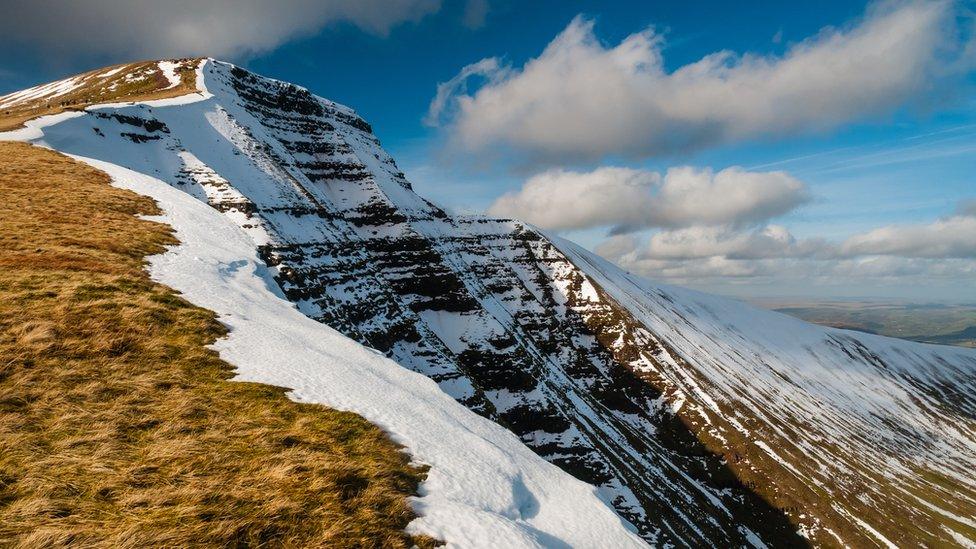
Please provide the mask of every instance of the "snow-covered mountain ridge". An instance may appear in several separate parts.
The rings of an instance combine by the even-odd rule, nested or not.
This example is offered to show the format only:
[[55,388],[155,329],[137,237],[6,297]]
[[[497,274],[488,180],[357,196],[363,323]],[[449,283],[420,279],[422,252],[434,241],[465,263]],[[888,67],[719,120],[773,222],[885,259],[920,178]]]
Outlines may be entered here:
[[455,400],[510,429],[534,452],[599,490],[650,542],[681,545],[799,545],[969,544],[976,538],[976,353],[818,327],[736,302],[638,279],[570,243],[512,220],[453,216],[418,195],[357,113],[290,84],[264,78],[222,62],[206,61],[195,72],[199,95],[140,104],[96,107],[35,120],[6,137],[30,140],[157,178],[215,208],[246,233],[287,298],[302,312],[433,380]]

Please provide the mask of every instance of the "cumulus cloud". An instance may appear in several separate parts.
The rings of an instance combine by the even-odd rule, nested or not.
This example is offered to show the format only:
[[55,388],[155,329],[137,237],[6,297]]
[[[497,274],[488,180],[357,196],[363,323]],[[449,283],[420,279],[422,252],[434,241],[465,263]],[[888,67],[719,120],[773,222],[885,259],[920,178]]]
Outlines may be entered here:
[[603,167],[587,173],[558,170],[552,170],[534,176],[527,180],[519,191],[501,196],[489,207],[488,213],[492,215],[517,218],[545,228],[560,229],[574,229],[607,225],[637,224],[646,217],[653,205],[653,190],[659,187],[662,179],[659,173],[618,167]]
[[224,56],[268,51],[295,37],[311,34],[329,23],[346,22],[373,33],[384,34],[397,24],[417,20],[440,9],[440,0],[101,0],[87,2],[66,2],[58,0],[4,2],[4,13],[0,20],[0,42],[18,42],[64,54],[82,53],[155,57],[191,55]]
[[971,281],[976,274],[976,261],[963,259],[934,260],[930,259],[877,256],[821,261],[790,259],[735,260],[717,256],[685,260],[666,260],[642,258],[634,255],[626,255],[620,258],[609,258],[627,270],[654,279],[671,283],[704,286],[742,285],[749,284],[764,286],[775,284],[804,292],[809,290],[809,285],[823,286],[871,288],[875,285],[914,287],[924,293],[929,284],[950,285],[964,288],[972,295]]
[[465,66],[459,73],[449,81],[438,84],[436,95],[429,105],[428,112],[422,122],[428,126],[436,126],[443,115],[452,105],[453,96],[466,93],[469,79],[476,76],[484,77],[496,81],[504,77],[506,72],[497,58],[486,58],[476,63]]
[[751,231],[738,231],[724,227],[692,227],[675,231],[658,232],[652,235],[640,255],[642,258],[659,259],[688,259],[712,257],[721,257],[733,260],[796,257],[811,257],[831,252],[830,248],[826,243],[819,240],[797,240],[785,227],[778,225],[768,225]]
[[[958,26],[955,5],[947,1],[911,1],[876,3],[858,23],[841,29],[829,28],[791,47],[781,57],[719,51],[672,71],[665,70],[663,37],[651,28],[631,35],[615,46],[607,47],[595,36],[593,21],[579,16],[536,57],[519,68],[507,67],[496,58],[465,67],[431,106],[428,120],[446,125],[454,143],[474,151],[498,147],[545,162],[619,155],[642,157],[683,152],[730,141],[827,129],[848,121],[883,115],[914,101],[922,101],[939,87],[972,68],[971,43]],[[488,82],[471,95],[457,82],[473,74],[488,75]],[[490,65],[499,67],[493,72],[483,70]]]
[[597,254],[609,260],[619,262],[623,258],[632,254],[640,247],[640,241],[638,237],[632,234],[618,234],[610,237],[597,245],[593,251]]
[[755,224],[789,212],[809,199],[805,185],[785,172],[750,172],[736,166],[719,171],[689,167],[670,168],[663,176],[653,171],[616,167],[604,167],[588,172],[550,170],[529,178],[519,191],[505,194],[494,202],[488,210],[493,215],[518,218],[545,228],[558,229],[579,229],[612,225],[617,233],[648,227],[687,227],[695,225],[718,226],[738,226]]
[[976,276],[976,215],[971,202],[962,202],[951,216],[922,224],[888,226],[854,235],[838,243],[817,239],[797,239],[784,226],[770,225],[750,229],[727,226],[696,226],[658,231],[643,237],[631,234],[612,236],[596,247],[596,253],[642,275],[674,282],[695,284],[724,281],[753,282],[814,281],[825,284],[853,284],[871,281],[882,283],[921,284],[936,281],[967,284]]
[[976,258],[976,216],[970,215],[957,215],[928,224],[920,225],[897,225],[882,227],[863,234],[853,236],[845,241],[840,249],[842,253],[849,256],[866,255],[885,255],[922,258]]

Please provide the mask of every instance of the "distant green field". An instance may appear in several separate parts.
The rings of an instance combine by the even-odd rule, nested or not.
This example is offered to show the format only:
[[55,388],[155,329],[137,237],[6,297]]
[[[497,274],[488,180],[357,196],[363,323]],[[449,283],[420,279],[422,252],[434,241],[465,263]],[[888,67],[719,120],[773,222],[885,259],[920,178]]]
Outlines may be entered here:
[[818,324],[861,331],[923,342],[972,347],[976,347],[976,304],[963,304],[886,302],[871,300],[851,300],[823,301],[796,299],[755,299],[755,304]]

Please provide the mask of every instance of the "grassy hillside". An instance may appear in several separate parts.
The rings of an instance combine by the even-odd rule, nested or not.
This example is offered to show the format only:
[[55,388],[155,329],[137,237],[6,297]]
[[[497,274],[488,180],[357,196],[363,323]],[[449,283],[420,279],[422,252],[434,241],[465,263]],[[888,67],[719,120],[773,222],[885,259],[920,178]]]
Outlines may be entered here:
[[201,59],[178,59],[178,65],[174,72],[179,78],[179,85],[172,86],[155,61],[138,62],[112,66],[80,74],[70,78],[63,91],[54,90],[35,98],[19,98],[14,94],[0,97],[0,131],[6,131],[22,127],[25,121],[45,115],[55,114],[69,110],[80,110],[91,105],[112,102],[153,100],[180,96],[196,91],[196,69]]
[[424,474],[408,464],[408,457],[377,428],[356,415],[290,401],[282,388],[228,381],[233,369],[206,346],[224,333],[213,314],[188,303],[166,287],[152,282],[144,271],[144,257],[176,242],[167,226],[135,217],[157,212],[152,200],[110,186],[107,175],[57,153],[18,143],[0,143],[0,359],[0,546],[101,546],[276,545],[358,547],[430,545],[431,540],[411,538],[402,531],[413,516],[407,502]]

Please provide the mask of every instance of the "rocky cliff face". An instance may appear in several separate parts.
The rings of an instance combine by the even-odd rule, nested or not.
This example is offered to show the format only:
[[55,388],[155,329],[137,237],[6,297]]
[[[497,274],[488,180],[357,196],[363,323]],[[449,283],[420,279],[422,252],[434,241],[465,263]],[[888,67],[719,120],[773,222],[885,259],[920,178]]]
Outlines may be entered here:
[[824,329],[720,299],[638,280],[569,243],[514,221],[450,214],[417,195],[361,117],[349,109],[316,96],[303,88],[265,78],[221,62],[205,61],[195,78],[207,93],[195,102],[93,109],[44,130],[43,141],[63,151],[110,161],[166,180],[233,218],[253,239],[284,293],[302,312],[434,379],[453,398],[510,429],[538,454],[577,477],[600,486],[607,500],[651,542],[686,546],[905,543],[913,539],[949,544],[975,538],[976,484],[970,472],[976,464],[976,354]]
[[[251,225],[267,264],[276,267],[281,290],[305,313],[435,379],[445,391],[469,407],[511,429],[536,452],[581,479],[603,487],[617,509],[653,540],[691,543],[704,540],[695,530],[709,531],[709,539],[723,543],[744,542],[739,526],[704,527],[724,489],[740,497],[750,494],[729,475],[719,475],[723,468],[683,427],[674,424],[658,391],[615,355],[611,332],[628,333],[623,311],[610,305],[587,277],[541,234],[517,222],[476,217],[453,217],[415,194],[393,160],[381,149],[368,124],[347,109],[325,102],[304,90],[264,79],[242,70],[214,64],[214,86],[224,86],[241,112],[220,116],[225,136],[274,182],[261,186],[260,194],[244,192],[203,165],[191,171],[186,184],[203,187],[211,204]],[[691,475],[648,475],[648,470],[676,467]],[[761,502],[749,500],[749,516],[760,517]],[[792,530],[781,520],[777,536],[788,536]],[[665,443],[659,432],[666,428],[675,440]],[[265,194],[274,189],[280,200],[270,201]],[[754,529],[769,530],[757,520]],[[731,496],[728,505],[739,506]]]

